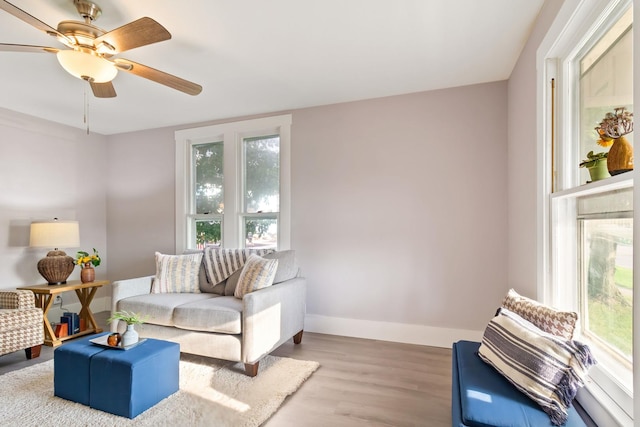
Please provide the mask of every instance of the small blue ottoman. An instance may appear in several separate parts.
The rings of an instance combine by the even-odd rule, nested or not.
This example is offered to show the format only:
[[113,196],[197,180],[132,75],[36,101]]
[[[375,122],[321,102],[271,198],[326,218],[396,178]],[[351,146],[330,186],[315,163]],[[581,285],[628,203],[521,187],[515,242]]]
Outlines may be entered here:
[[135,347],[128,350],[111,349],[92,344],[90,340],[108,333],[72,341],[55,349],[54,356],[54,394],[59,397],[87,405],[93,408],[128,418],[133,418],[179,390],[179,361],[180,353],[179,344],[161,340],[147,339]]
[[179,390],[179,359],[180,355],[179,344],[162,340],[148,339],[132,349],[124,351],[108,349],[93,356],[91,360],[90,373],[90,407],[124,417],[133,418]]
[[61,346],[56,348],[54,352],[54,395],[69,400],[83,404],[88,406],[90,394],[90,364],[93,356],[105,350],[104,348],[90,343],[89,340],[100,335],[94,335],[89,338],[86,338],[70,341]]

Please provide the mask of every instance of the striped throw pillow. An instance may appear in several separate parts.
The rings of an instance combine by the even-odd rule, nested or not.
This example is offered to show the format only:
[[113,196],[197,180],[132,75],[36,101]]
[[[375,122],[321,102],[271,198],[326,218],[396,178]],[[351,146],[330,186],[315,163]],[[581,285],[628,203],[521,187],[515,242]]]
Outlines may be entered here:
[[234,294],[235,298],[241,298],[246,294],[272,285],[276,274],[278,263],[278,259],[265,259],[257,255],[253,254],[248,257],[240,274]]
[[541,330],[531,323],[509,310],[502,308],[497,316],[492,319],[485,330],[481,345],[478,353],[481,359],[492,366],[516,387],[540,406],[554,425],[561,425],[566,422],[568,414],[567,410],[576,394],[579,387],[583,386],[589,368],[596,363],[588,347],[576,341],[567,340]]
[[273,249],[227,249],[208,246],[204,248],[204,264],[208,282],[213,286],[218,284],[229,277],[235,272],[241,269],[249,256],[253,254],[261,256],[273,252]]
[[156,275],[153,281],[152,293],[200,293],[199,282],[199,275],[203,253],[180,255],[167,255],[155,252],[156,264]]

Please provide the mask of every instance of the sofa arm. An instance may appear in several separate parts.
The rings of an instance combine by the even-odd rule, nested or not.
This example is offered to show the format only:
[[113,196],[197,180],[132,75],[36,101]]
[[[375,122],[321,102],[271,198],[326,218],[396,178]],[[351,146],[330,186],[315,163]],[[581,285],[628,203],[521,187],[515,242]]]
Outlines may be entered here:
[[[118,302],[123,299],[134,296],[145,295],[150,293],[154,275],[130,279],[115,281],[112,284],[112,306],[111,313],[118,311]],[[117,332],[119,321],[111,322],[111,332]]]
[[5,309],[26,309],[35,307],[35,300],[33,292],[28,290],[4,290],[0,292],[0,308]]
[[242,363],[253,363],[304,329],[304,319],[306,311],[306,279],[301,276],[248,294],[243,297],[242,354]]

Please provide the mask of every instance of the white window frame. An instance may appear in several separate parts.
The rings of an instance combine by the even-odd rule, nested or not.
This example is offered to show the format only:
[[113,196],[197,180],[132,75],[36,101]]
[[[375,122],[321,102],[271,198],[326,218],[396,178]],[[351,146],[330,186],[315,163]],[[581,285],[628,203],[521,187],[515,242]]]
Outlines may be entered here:
[[[555,177],[557,188],[566,189],[552,194],[552,157],[557,164],[571,162],[578,165],[576,148],[566,144],[556,147],[556,155],[552,156],[551,140],[555,139],[556,145],[572,136],[575,130],[563,125],[562,117],[572,117],[580,112],[571,111],[570,89],[562,83],[571,81],[572,65],[558,58],[570,58],[582,48],[581,41],[589,39],[614,10],[630,0],[566,0],[537,51],[537,127],[539,131],[537,149],[538,178],[537,199],[537,228],[539,237],[537,251],[537,281],[538,299],[548,304],[574,310],[578,308],[575,292],[557,289],[553,285],[559,278],[554,275],[552,259],[559,250],[568,250],[552,246],[551,222],[554,215],[552,205],[561,205],[565,197],[576,197],[602,191],[633,186],[636,170],[578,188],[577,175],[564,168]],[[633,425],[633,413],[640,414],[640,399],[631,397],[604,372],[596,366],[591,369],[589,380],[584,388],[579,391],[577,399],[598,425]],[[633,367],[634,387],[637,391],[640,384],[640,340],[638,336],[640,321],[640,290],[638,284],[638,275],[634,274],[634,363]],[[552,128],[551,82],[552,77],[556,81],[555,135]],[[639,31],[634,31],[634,68],[637,75],[639,59],[637,44]],[[638,216],[640,191],[634,187],[634,219]],[[634,106],[640,105],[638,93],[640,85],[634,78]],[[634,228],[634,240],[638,242],[640,225]],[[639,271],[637,257],[637,250],[634,254],[634,271]],[[638,7],[634,11],[634,22],[640,22]],[[563,280],[576,280],[564,276]]]
[[[245,138],[265,135],[279,135],[280,176],[278,224],[278,250],[289,249],[291,238],[291,176],[290,172],[291,154],[291,132],[292,116],[288,114],[181,130],[175,132],[176,152],[176,167],[175,184],[176,192],[175,251],[179,254],[190,248],[189,243],[191,231],[189,226],[191,219],[202,217],[194,214],[194,193],[192,176],[193,170],[191,150],[193,145],[222,141],[224,145],[224,209],[221,232],[225,248],[243,248],[245,243],[245,238],[242,234],[242,218],[247,215],[243,210],[243,173],[242,145]],[[219,215],[211,215],[213,219]]]

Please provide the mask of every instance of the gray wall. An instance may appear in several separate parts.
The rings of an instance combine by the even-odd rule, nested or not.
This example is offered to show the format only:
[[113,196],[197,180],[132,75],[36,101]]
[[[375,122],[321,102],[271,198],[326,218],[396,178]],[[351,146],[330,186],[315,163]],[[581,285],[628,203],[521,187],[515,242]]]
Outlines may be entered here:
[[[507,287],[507,166],[507,82],[500,82],[292,111],[292,243],[309,284],[308,313],[323,316],[471,330],[479,330],[496,310]],[[173,128],[112,136],[108,138],[109,179],[107,207],[111,280],[154,273],[153,253],[157,250],[172,253],[174,245],[174,155]]]
[[[88,136],[85,131],[49,122],[0,108],[0,289],[44,283],[36,268],[37,261],[45,256],[49,249],[39,249],[29,248],[29,224],[35,220],[49,220],[55,218],[79,221],[81,248],[89,251],[95,247],[103,259],[103,264],[96,269],[96,277],[101,280],[107,277],[108,259],[106,236],[106,183],[107,179],[106,156],[106,137],[93,134]],[[68,302],[77,301],[73,292],[64,295]],[[79,266],[69,278],[79,280]],[[68,255],[75,256],[77,248],[66,249]],[[107,293],[101,289],[97,297]]]

